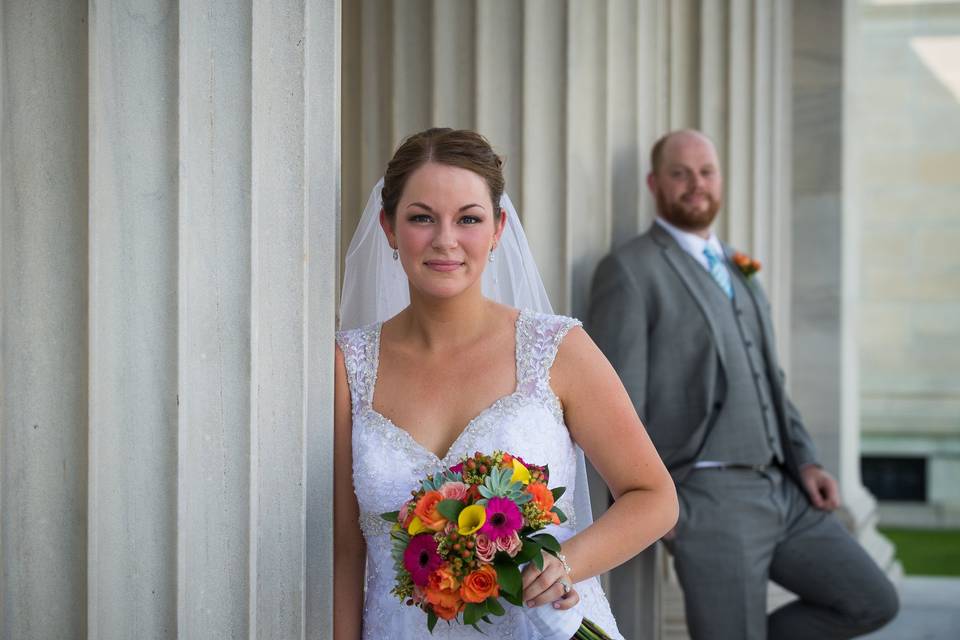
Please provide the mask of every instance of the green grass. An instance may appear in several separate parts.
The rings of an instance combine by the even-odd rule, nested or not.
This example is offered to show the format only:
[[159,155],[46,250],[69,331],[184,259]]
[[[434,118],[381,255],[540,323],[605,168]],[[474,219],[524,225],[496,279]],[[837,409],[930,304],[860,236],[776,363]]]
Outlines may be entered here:
[[929,530],[881,528],[881,532],[896,545],[896,555],[903,565],[905,573],[909,575],[952,576],[960,576],[960,530]]

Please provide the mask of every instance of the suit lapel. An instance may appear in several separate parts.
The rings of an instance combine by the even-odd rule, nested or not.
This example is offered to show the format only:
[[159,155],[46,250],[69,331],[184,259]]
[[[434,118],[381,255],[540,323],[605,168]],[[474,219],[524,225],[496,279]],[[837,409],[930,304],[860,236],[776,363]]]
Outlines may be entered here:
[[654,222],[650,234],[660,247],[665,258],[683,282],[689,293],[700,309],[712,336],[714,345],[718,353],[722,366],[726,370],[726,359],[719,329],[703,298],[695,281],[692,269],[699,268],[693,260],[659,224]]
[[750,296],[753,306],[760,321],[764,350],[769,371],[768,376],[771,381],[779,381],[779,371],[773,371],[774,365],[778,361],[775,355],[776,351],[773,341],[773,331],[772,322],[764,304],[758,297],[758,292],[746,276],[741,272],[732,259],[734,252],[732,248],[724,244],[723,248],[733,277],[738,279]]

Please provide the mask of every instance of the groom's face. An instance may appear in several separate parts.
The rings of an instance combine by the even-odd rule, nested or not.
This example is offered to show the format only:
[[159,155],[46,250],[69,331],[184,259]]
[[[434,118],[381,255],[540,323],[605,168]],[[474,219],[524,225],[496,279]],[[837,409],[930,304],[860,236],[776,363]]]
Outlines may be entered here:
[[722,202],[722,179],[716,152],[711,142],[705,137],[693,132],[680,132],[670,137],[664,145],[660,166],[647,180],[656,201],[658,214],[675,226],[690,232],[702,232],[708,230],[719,210]]

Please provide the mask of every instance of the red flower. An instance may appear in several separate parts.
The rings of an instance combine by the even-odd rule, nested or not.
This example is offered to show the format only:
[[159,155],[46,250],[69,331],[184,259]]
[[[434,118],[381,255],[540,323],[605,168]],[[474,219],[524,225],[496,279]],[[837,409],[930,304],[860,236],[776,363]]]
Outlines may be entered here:
[[421,586],[427,585],[430,574],[442,564],[442,559],[437,552],[437,544],[432,534],[421,534],[413,537],[404,551],[403,558],[404,566],[410,574],[414,584]]
[[762,265],[759,261],[751,258],[747,255],[741,252],[735,252],[732,257],[733,262],[738,268],[744,276],[748,278],[752,276],[760,270]]

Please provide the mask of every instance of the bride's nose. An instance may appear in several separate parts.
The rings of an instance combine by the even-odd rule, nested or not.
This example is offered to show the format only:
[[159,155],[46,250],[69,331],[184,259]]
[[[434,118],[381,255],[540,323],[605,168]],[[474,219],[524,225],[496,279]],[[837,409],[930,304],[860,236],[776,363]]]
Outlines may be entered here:
[[451,249],[456,247],[458,243],[456,237],[454,225],[450,223],[444,222],[437,225],[435,233],[433,238],[432,247],[439,250]]

